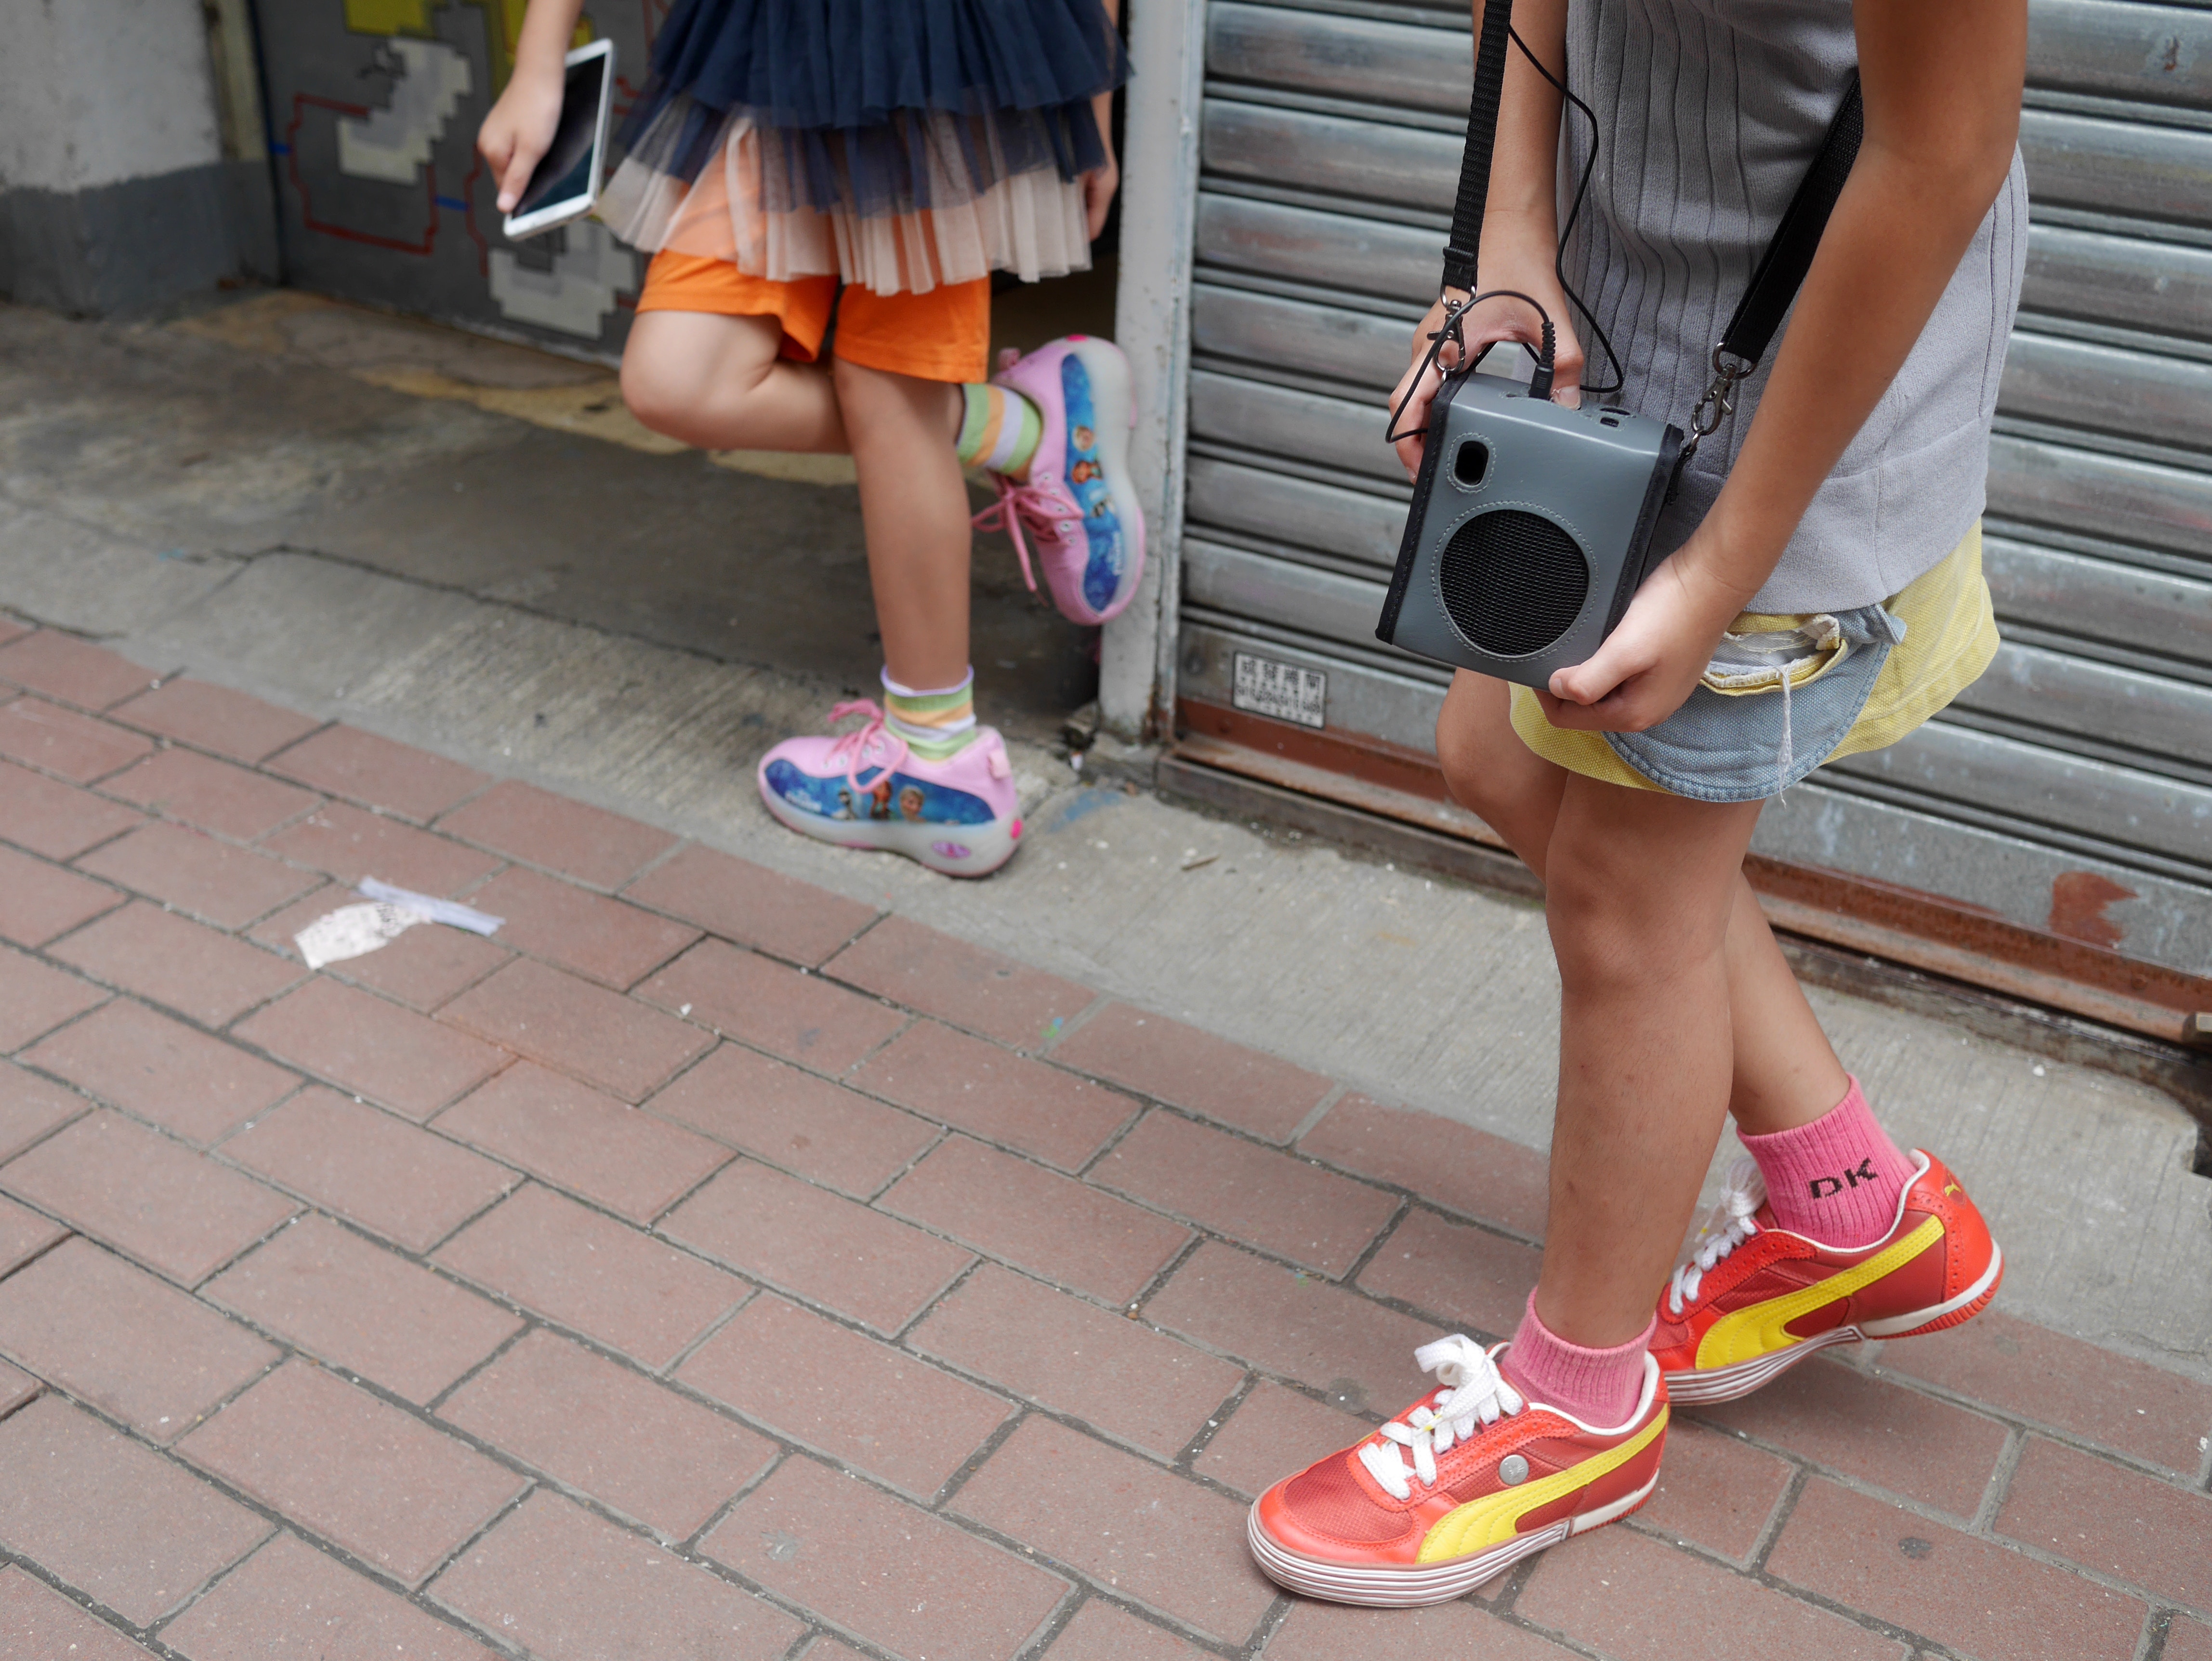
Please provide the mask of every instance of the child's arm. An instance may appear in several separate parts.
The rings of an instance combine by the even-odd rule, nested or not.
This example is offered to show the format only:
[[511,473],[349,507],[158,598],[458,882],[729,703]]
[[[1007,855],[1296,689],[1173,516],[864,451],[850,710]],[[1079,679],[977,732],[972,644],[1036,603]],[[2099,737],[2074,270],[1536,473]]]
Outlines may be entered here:
[[565,78],[564,59],[581,14],[584,0],[530,0],[518,40],[509,82],[481,126],[477,146],[498,178],[498,207],[501,212],[511,211],[552,139],[558,123]]
[[[1508,52],[1483,228],[1477,292],[1513,289],[1535,296],[1550,313],[1556,328],[1555,396],[1565,404],[1577,403],[1583,355],[1555,272],[1557,232],[1555,174],[1563,100],[1516,47]],[[1435,368],[1416,382],[1416,374],[1444,313],[1441,299],[1414,332],[1410,368],[1390,397],[1398,430],[1413,433],[1395,446],[1410,478],[1419,472],[1429,407],[1443,376]],[[1564,79],[1566,0],[1514,0],[1514,29],[1553,73]],[[1475,356],[1499,340],[1540,341],[1540,326],[1534,311],[1517,301],[1498,299],[1475,310],[1464,324],[1464,338]],[[1485,6],[1474,0],[1474,36],[1479,41]]]
[[1544,707],[1553,726],[1639,731],[1669,715],[1692,691],[1722,630],[1771,575],[1816,491],[1888,387],[1926,324],[2008,173],[2016,143],[2025,63],[2026,0],[1856,0],[1854,12],[1865,108],[1865,138],[1799,297],[1740,455],[1716,503],[1694,536],[1645,582],[1620,625],[1587,663],[1556,674]]
[[[1105,155],[1104,165],[1084,175],[1085,196],[1089,239],[1095,240],[1101,233],[1119,181],[1118,164],[1114,148],[1111,121],[1114,94],[1109,91],[1096,95],[1093,101],[1094,119]],[[1102,0],[1109,22],[1118,27],[1121,0]]]

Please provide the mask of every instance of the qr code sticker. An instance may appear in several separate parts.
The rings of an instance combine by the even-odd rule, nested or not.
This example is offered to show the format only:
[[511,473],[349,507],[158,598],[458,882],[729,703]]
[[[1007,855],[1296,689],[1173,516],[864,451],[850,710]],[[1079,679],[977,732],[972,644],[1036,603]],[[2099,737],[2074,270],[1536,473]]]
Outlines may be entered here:
[[1239,652],[1234,657],[1232,701],[1234,708],[1317,729],[1325,727],[1327,676],[1322,672]]

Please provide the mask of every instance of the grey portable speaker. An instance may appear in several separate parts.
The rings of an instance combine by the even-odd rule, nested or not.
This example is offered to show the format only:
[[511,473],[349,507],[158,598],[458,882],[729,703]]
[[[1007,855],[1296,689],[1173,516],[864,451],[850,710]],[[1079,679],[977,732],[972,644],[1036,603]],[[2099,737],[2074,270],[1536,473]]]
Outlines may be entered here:
[[1376,636],[1428,660],[1540,688],[1556,670],[1586,661],[1619,620],[1644,576],[1650,541],[1684,440],[1680,429],[1611,406],[1566,407],[1530,394],[1524,383],[1476,372],[1448,376],[1435,400],[1413,504]]

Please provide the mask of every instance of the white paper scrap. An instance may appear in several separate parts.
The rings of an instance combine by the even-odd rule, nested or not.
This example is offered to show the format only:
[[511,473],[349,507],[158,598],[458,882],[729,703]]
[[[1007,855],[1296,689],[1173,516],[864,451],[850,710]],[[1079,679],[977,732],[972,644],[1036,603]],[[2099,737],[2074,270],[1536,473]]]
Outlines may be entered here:
[[371,877],[362,879],[356,891],[372,899],[387,902],[417,912],[428,920],[459,928],[487,937],[495,933],[506,920],[448,900],[408,891]]
[[295,934],[295,940],[308,968],[317,970],[330,963],[356,958],[379,950],[410,927],[432,921],[427,915],[404,906],[378,902],[344,906],[317,919]]

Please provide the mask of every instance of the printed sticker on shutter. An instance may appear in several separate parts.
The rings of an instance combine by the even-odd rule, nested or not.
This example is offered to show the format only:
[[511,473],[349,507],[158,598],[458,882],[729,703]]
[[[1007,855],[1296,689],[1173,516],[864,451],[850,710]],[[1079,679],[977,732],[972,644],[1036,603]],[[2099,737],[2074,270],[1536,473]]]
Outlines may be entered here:
[[1235,654],[1232,701],[1236,709],[1318,729],[1325,727],[1327,676],[1321,672],[1241,652]]

